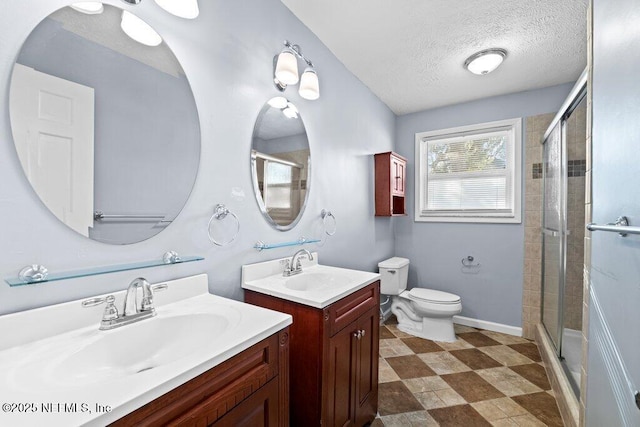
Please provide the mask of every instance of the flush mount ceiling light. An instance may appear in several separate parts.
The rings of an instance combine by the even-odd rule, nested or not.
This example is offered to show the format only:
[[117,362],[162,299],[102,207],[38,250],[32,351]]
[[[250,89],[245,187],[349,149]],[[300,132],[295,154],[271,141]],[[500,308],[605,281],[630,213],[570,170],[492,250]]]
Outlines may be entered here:
[[158,5],[166,11],[176,16],[187,19],[195,19],[199,14],[199,9],[197,0],[155,0],[156,4]]
[[[299,93],[302,98],[310,100],[314,100],[319,98],[319,81],[312,62],[302,54],[300,46],[296,45],[292,45],[288,40],[283,43],[285,47],[280,54],[274,57],[274,82],[278,90],[283,91],[290,85],[295,85],[300,81]],[[301,77],[298,74],[298,58],[302,59],[307,65]]]
[[154,29],[141,19],[127,11],[123,11],[122,15],[121,26],[122,30],[132,39],[142,44],[149,46],[157,46],[162,42],[162,38]]
[[96,2],[90,1],[88,2],[80,2],[71,4],[70,7],[75,10],[83,13],[92,15],[93,14],[101,14],[104,10],[103,4],[100,2]]
[[465,61],[464,66],[471,72],[478,75],[482,75],[487,74],[495,70],[503,61],[507,54],[506,50],[498,48],[494,48],[481,51],[474,54]]

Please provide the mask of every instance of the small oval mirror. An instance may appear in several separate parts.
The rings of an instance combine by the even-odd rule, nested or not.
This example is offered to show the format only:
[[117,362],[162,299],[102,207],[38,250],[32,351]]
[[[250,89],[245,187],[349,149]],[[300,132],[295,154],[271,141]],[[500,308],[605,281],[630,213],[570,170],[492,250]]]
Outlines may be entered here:
[[275,97],[268,101],[262,109],[256,121],[253,134],[251,157],[251,161],[254,190],[259,207],[267,220],[274,228],[283,231],[293,228],[302,216],[308,195],[310,171],[310,150],[306,130],[297,108],[283,97]]

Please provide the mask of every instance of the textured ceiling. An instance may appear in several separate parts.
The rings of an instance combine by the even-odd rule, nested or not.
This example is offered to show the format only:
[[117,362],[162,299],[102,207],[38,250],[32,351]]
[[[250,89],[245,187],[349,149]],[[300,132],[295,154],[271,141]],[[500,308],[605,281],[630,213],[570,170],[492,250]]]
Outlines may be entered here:
[[[324,0],[320,1],[298,0],[281,0],[335,55],[357,77],[398,115],[498,95],[534,89],[575,81],[586,66],[586,17],[588,0]],[[508,55],[503,65],[491,74],[477,77],[462,67],[465,59],[477,51],[495,47],[506,48]],[[322,80],[322,64],[315,64]]]

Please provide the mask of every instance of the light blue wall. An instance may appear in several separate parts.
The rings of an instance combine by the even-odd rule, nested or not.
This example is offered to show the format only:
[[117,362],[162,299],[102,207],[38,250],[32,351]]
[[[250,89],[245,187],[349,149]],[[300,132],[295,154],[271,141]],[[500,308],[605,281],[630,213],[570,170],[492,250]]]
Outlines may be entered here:
[[[409,287],[420,286],[452,292],[461,296],[463,304],[462,316],[514,326],[521,326],[524,256],[524,224],[414,223],[415,133],[518,117],[524,117],[557,111],[572,87],[571,83],[543,89],[501,96],[400,116],[396,119],[396,152],[408,159],[407,176],[407,217],[395,218],[395,255],[410,258]],[[461,258],[471,255],[482,265],[478,274],[462,274],[461,269]],[[386,223],[389,219],[377,219],[378,224]],[[523,144],[526,130],[523,122]]]
[[[65,0],[3,0],[0,21],[0,99],[4,106],[0,120],[0,277],[16,276],[22,267],[34,263],[45,264],[52,272],[162,258],[164,251],[174,250],[184,255],[201,255],[207,259],[203,262],[120,273],[15,288],[0,282],[0,313],[6,313],[123,289],[139,274],[154,282],[205,272],[209,274],[210,290],[216,294],[241,300],[240,269],[242,264],[291,255],[295,248],[258,252],[252,247],[256,241],[275,242],[295,240],[300,236],[320,236],[320,211],[324,208],[331,210],[337,218],[338,232],[321,245],[309,247],[320,252],[320,261],[327,264],[376,271],[377,261],[394,254],[393,224],[373,219],[373,153],[393,150],[395,115],[340,63],[318,39],[278,0],[200,1],[201,17],[193,21],[180,19],[166,13],[151,0],[132,7],[118,0],[108,0],[104,2],[132,10],[158,30],[181,62],[193,89],[200,118],[202,141],[199,172],[194,189],[182,213],[164,232],[144,242],[126,246],[113,246],[90,241],[62,226],[47,210],[33,193],[22,171],[13,146],[7,106],[11,70],[22,43],[37,24],[54,10],[67,4]],[[277,94],[272,81],[272,59],[280,50],[285,39],[299,44],[314,62],[320,78],[321,98],[314,102],[301,99],[292,87],[285,93],[295,104],[304,118],[313,157],[309,204],[301,221],[291,232],[273,231],[260,214],[253,193],[250,171],[250,148],[254,122],[266,100]],[[207,223],[216,203],[225,203],[240,219],[241,231],[236,241],[220,249],[209,242],[206,232]]]

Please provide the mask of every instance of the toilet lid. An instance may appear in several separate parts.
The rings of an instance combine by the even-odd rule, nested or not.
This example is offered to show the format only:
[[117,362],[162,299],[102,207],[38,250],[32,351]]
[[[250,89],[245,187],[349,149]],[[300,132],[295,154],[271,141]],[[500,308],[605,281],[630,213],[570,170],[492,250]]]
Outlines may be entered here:
[[411,297],[420,300],[427,301],[432,303],[445,304],[452,304],[460,302],[460,297],[457,295],[441,291],[431,289],[419,288],[412,288],[409,293]]

